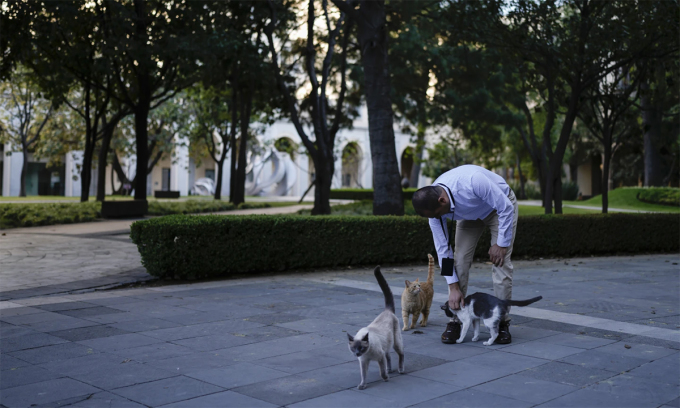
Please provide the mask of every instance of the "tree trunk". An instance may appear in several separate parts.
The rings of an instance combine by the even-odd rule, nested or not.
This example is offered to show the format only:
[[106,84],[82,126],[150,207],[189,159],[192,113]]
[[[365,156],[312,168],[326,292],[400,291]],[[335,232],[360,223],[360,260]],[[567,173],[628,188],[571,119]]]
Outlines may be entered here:
[[605,134],[603,149],[604,150],[603,155],[602,183],[602,213],[608,213],[608,192],[610,188],[609,184],[610,176],[610,166],[612,153],[611,142],[611,136]]
[[[81,189],[80,202],[87,202],[89,199],[89,192],[92,176],[92,164],[94,153],[94,135],[90,134],[85,134],[86,139],[81,170]],[[94,133],[91,128],[88,133]]]
[[26,197],[26,179],[28,171],[28,148],[26,145],[22,144],[23,159],[21,175],[20,176],[20,197]]
[[525,181],[522,172],[520,158],[518,153],[516,156],[516,161],[518,172],[520,183],[520,190],[519,199],[527,199],[526,193],[525,190]]
[[373,171],[373,182],[374,194],[373,211],[374,215],[403,215],[404,211],[393,126],[393,114],[390,96],[391,89],[387,47],[388,34],[386,24],[386,17],[384,1],[369,1],[363,0],[359,11],[365,19],[359,25],[359,41],[361,49],[369,123],[369,134]]
[[252,105],[252,94],[246,91],[247,92],[242,93],[241,104],[241,112],[240,116],[241,134],[238,155],[238,165],[235,173],[237,173],[234,199],[232,202],[236,205],[245,202],[245,184],[247,160],[247,146],[249,125]]
[[[100,148],[98,160],[98,179],[96,200],[100,202],[105,201],[105,178],[106,169],[108,162],[108,156],[113,135],[118,122],[122,119],[122,115],[117,115],[112,118],[110,122],[104,124],[102,139],[102,142]],[[112,188],[113,190],[113,183]]]
[[[664,177],[663,164],[662,158],[659,147],[659,143],[661,135],[662,114],[650,100],[649,96],[643,95],[641,99],[643,128],[644,132],[644,187],[655,186],[662,186]],[[648,88],[648,84],[644,87]]]
[[334,172],[334,163],[332,158],[319,160],[318,158],[314,160],[315,170],[315,178],[314,182],[315,188],[315,195],[314,206],[312,210],[312,215],[327,215],[331,213],[330,202],[330,193],[332,184],[332,180]]
[[[236,135],[237,131],[238,117],[238,108],[237,110],[239,91],[237,81],[238,76],[233,80],[232,93],[231,120],[232,119],[230,137],[231,142],[230,175],[230,189],[229,194],[230,196],[229,201],[235,203],[237,193],[236,188],[237,175],[236,173],[238,157],[237,139]],[[236,76],[238,73],[238,69],[236,69]]]
[[[223,168],[225,160],[224,161],[225,156],[223,153],[222,157],[217,163],[218,170],[217,179],[214,196],[215,201],[216,200],[221,200],[221,192],[223,180]],[[223,141],[223,149],[226,149],[226,145]]]

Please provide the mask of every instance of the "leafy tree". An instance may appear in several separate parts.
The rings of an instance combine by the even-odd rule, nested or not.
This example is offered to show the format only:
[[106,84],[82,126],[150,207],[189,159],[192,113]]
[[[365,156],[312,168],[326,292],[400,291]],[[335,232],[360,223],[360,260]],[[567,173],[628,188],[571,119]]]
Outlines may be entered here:
[[26,177],[28,170],[28,155],[30,150],[34,150],[41,137],[48,129],[48,124],[54,113],[55,107],[50,101],[43,98],[35,79],[27,69],[20,68],[18,72],[14,72],[12,80],[1,84],[2,97],[0,104],[0,143],[11,143],[13,149],[20,148],[23,155],[23,162],[20,180],[20,197],[26,197]]
[[[315,0],[309,0],[307,8],[307,28],[306,39],[291,45],[288,39],[288,33],[293,29],[294,15],[292,8],[283,6],[269,1],[271,20],[265,31],[267,38],[272,64],[279,88],[284,98],[287,112],[314,164],[315,178],[315,200],[312,214],[330,214],[330,192],[334,168],[334,145],[337,134],[341,127],[350,125],[349,119],[354,114],[346,99],[348,88],[347,78],[348,66],[348,48],[352,22],[343,11],[337,19],[329,13],[327,1],[323,0],[321,5],[325,34],[315,33],[316,9]],[[302,101],[295,96],[296,87],[309,86],[309,92]],[[320,63],[317,59],[317,53],[325,48],[325,55]],[[295,73],[306,80],[302,84],[296,83]],[[306,129],[312,128],[315,139],[311,139]],[[304,60],[304,67],[300,66],[297,61],[301,56]],[[333,106],[331,96],[334,92],[337,96]],[[279,51],[276,44],[281,44]]]

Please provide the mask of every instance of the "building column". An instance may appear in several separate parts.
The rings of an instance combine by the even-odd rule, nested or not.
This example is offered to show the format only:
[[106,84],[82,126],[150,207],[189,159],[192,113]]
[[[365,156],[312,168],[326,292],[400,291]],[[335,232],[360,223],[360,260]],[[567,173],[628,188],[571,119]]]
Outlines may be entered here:
[[65,196],[70,197],[79,197],[81,194],[81,181],[80,179],[81,175],[77,168],[80,166],[82,170],[83,156],[83,151],[70,151],[65,156]]
[[7,185],[9,190],[8,196],[18,197],[20,195],[21,183],[21,175],[24,158],[23,152],[18,152],[12,151],[10,156],[4,159],[10,158],[8,165],[3,171],[8,175],[7,179],[3,181],[3,190],[5,185]]
[[171,169],[171,175],[170,190],[179,191],[180,196],[188,196],[189,186],[189,161],[188,144],[179,142],[175,145],[175,159],[172,164]]
[[[5,156],[3,158],[3,170],[2,191],[0,192],[2,196],[10,196],[11,178],[12,159],[11,144],[7,142],[4,146],[4,152]],[[7,153],[11,153],[8,156]]]

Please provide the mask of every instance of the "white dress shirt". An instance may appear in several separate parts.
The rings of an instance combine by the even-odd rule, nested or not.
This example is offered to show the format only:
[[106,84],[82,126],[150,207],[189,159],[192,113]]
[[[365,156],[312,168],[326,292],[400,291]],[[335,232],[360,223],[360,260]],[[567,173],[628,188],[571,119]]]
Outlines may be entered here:
[[[514,211],[513,205],[509,198],[510,188],[502,177],[484,168],[473,165],[463,165],[450,170],[443,174],[434,181],[433,186],[449,187],[444,189],[449,197],[451,205],[450,212],[443,216],[446,232],[444,232],[439,218],[429,218],[429,223],[438,255],[440,267],[443,258],[453,258],[452,250],[448,245],[448,235],[447,220],[474,220],[486,218],[494,209],[498,213],[499,228],[497,245],[501,247],[509,247],[512,241],[512,226]],[[454,276],[445,276],[448,285],[459,281],[454,267]],[[449,194],[453,194],[453,199]]]

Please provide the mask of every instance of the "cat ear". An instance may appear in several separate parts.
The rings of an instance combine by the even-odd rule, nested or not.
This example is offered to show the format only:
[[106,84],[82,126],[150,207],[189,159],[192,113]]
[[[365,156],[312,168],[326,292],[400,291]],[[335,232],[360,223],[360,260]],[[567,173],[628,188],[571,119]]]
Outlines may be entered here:
[[366,334],[362,340],[364,342],[368,342],[368,333],[366,333]]
[[419,278],[418,277],[415,281],[415,282],[419,282]]
[[348,333],[347,332],[348,340],[351,342],[355,341],[354,340],[353,336],[352,336]]
[[405,286],[408,288],[411,284],[411,282],[407,280],[405,280]]

